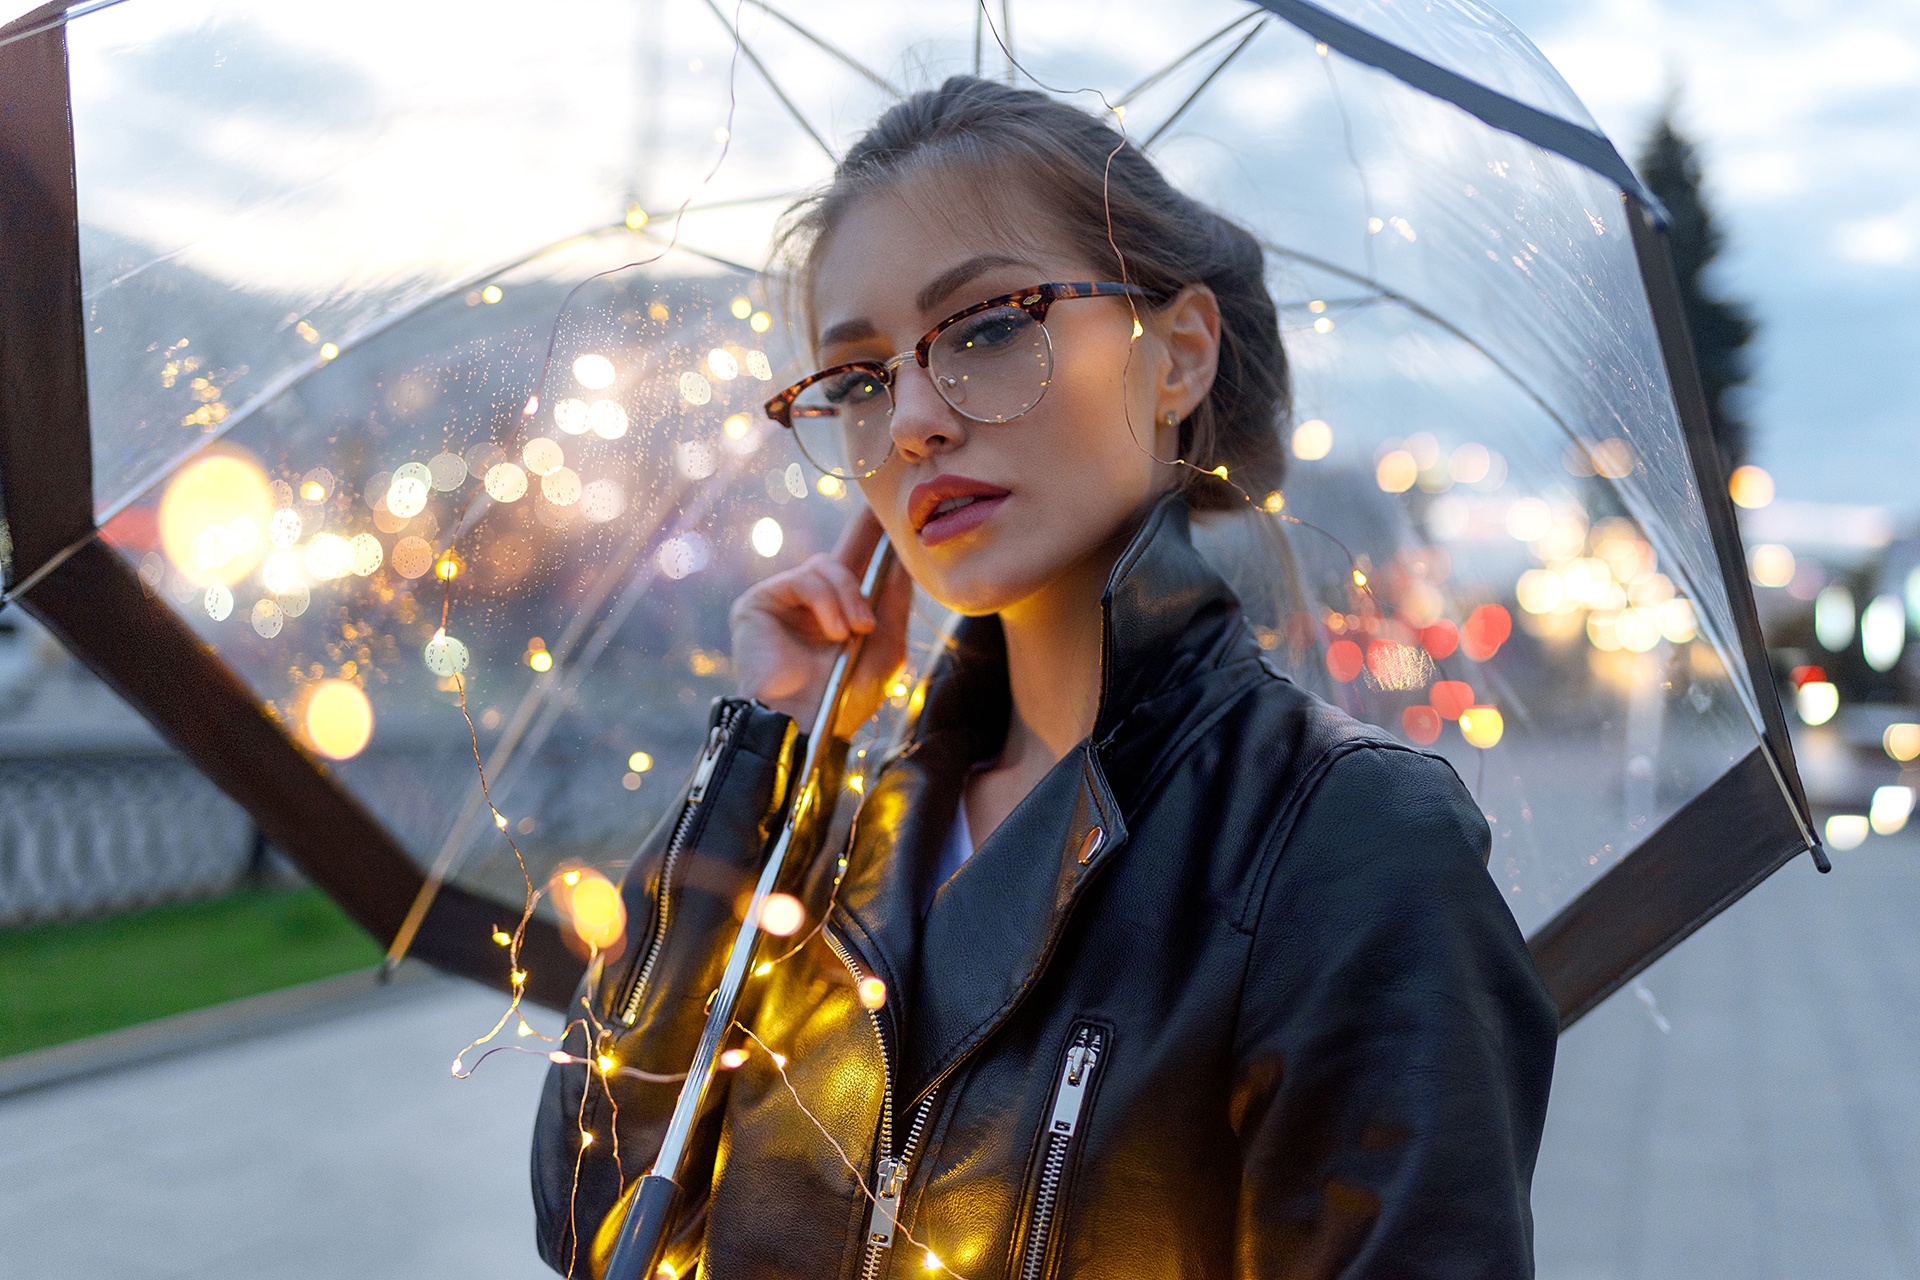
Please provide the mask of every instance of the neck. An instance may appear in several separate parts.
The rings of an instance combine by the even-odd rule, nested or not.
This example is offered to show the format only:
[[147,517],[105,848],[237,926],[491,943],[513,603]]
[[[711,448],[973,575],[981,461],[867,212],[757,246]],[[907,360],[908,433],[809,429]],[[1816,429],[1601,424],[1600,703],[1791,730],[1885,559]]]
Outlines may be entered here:
[[1102,598],[1112,568],[1131,537],[1131,525],[1029,597],[1001,611],[1012,712],[999,768],[1018,773],[1043,773],[1092,732],[1099,708],[1102,671]]

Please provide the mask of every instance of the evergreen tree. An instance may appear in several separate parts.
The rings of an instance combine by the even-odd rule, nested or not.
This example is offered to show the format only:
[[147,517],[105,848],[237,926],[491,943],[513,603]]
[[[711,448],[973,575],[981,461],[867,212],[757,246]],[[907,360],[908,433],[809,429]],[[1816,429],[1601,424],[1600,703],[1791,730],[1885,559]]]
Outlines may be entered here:
[[1739,408],[1739,392],[1750,377],[1748,346],[1756,331],[1756,323],[1746,305],[1716,295],[1705,278],[1708,268],[1723,247],[1723,234],[1703,196],[1701,164],[1693,142],[1675,128],[1673,117],[1675,103],[1670,99],[1655,123],[1640,158],[1640,173],[1650,189],[1663,202],[1670,216],[1668,236],[1715,439],[1727,473],[1747,460],[1750,428]]

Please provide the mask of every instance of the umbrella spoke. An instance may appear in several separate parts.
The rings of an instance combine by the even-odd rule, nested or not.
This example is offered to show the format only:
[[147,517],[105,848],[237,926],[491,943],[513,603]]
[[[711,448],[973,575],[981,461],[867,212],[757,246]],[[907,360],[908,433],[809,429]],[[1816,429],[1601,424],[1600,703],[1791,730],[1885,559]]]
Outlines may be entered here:
[[[776,8],[765,0],[747,0],[752,4],[869,81],[899,100],[905,96],[902,90],[855,58]],[[977,41],[976,37],[976,72],[978,64]]]
[[[1150,89],[1226,36],[1247,23],[1262,18],[1261,13],[1254,11],[1242,15],[1212,33],[1128,89],[1112,102],[1112,107],[1124,107],[1140,94]],[[976,74],[978,67],[978,57],[976,52]]]
[[830,161],[838,160],[834,151],[783,90],[770,71],[724,14],[712,0],[705,0],[707,8],[730,33],[738,50],[752,65],[797,125],[815,142]]
[[1142,150],[1150,149],[1158,139],[1177,123],[1202,95],[1264,28],[1266,24],[1264,19],[1243,37],[1234,47],[1208,74],[1169,117],[1156,128],[1141,145]]

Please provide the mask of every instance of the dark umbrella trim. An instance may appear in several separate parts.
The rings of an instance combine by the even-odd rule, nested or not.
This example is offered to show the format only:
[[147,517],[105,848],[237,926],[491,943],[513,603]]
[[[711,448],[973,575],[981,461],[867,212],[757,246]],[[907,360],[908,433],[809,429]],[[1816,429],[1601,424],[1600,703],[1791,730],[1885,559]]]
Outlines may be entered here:
[[1258,4],[1343,55],[1383,71],[1412,87],[1454,104],[1495,129],[1510,133],[1593,171],[1641,201],[1664,223],[1664,209],[1605,136],[1545,111],[1526,105],[1406,50],[1305,0],[1257,0]]
[[1790,804],[1786,803],[1761,747],[1755,747],[1742,761],[1673,815],[1626,857],[1529,938],[1527,943],[1560,1011],[1563,1031],[1807,847]]

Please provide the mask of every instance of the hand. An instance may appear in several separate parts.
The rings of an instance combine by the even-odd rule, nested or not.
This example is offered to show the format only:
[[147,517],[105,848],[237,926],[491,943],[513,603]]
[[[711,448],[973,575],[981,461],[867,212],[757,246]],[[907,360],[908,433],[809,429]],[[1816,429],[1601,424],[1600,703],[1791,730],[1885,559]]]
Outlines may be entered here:
[[865,636],[835,728],[836,736],[847,738],[879,709],[887,684],[904,668],[912,582],[896,556],[878,586],[873,606],[860,596],[860,579],[882,532],[877,519],[864,504],[845,527],[832,554],[816,554],[799,566],[771,576],[741,595],[731,608],[732,656],[740,693],[793,717],[810,733],[832,664],[849,636]]

